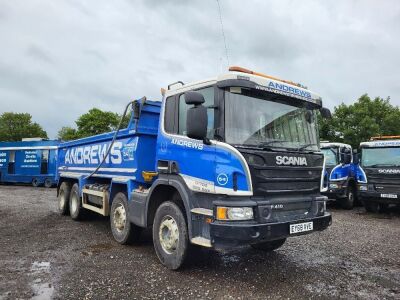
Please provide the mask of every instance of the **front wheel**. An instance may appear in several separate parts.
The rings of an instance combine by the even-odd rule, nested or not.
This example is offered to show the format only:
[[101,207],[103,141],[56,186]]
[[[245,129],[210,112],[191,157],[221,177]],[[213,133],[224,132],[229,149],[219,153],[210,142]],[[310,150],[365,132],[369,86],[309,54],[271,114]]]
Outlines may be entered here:
[[133,224],[129,221],[128,212],[128,203],[126,195],[123,193],[117,193],[112,202],[111,210],[110,215],[110,220],[111,230],[114,238],[118,243],[123,244],[127,244],[138,241],[140,237],[141,232],[141,228]]
[[268,252],[273,251],[279,248],[285,243],[286,239],[286,238],[282,239],[270,241],[262,242],[261,243],[251,244],[251,246],[255,249],[264,251]]
[[168,201],[161,204],[157,210],[154,218],[153,229],[153,240],[155,251],[161,263],[172,270],[176,270],[182,266],[188,253],[189,245],[188,233],[186,221],[181,209],[173,202]]
[[346,198],[342,199],[340,203],[342,207],[342,208],[350,210],[351,209],[354,207],[355,199],[355,189],[353,186],[349,185],[347,188]]

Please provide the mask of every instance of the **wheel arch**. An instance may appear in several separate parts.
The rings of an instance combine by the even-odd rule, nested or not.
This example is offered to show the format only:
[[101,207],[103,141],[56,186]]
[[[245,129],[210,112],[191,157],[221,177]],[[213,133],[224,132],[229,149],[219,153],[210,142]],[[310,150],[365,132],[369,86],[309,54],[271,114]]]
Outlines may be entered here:
[[189,237],[191,237],[192,227],[191,225],[190,210],[192,206],[189,200],[189,194],[184,184],[176,179],[167,179],[159,178],[153,185],[149,194],[147,203],[146,204],[146,222],[145,220],[146,227],[152,226],[155,214],[157,209],[162,203],[167,201],[171,201],[178,205],[182,210],[186,219],[188,227]]

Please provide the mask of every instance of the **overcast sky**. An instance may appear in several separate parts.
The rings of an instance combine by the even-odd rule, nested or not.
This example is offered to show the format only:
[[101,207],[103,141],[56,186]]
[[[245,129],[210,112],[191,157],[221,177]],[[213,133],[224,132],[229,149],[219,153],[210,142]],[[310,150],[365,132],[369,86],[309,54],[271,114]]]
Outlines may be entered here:
[[[0,0],[0,111],[29,112],[35,121],[42,125],[52,139],[61,126],[72,126],[79,115],[94,107],[121,113],[126,103],[131,99],[145,95],[150,99],[160,99],[160,88],[178,80],[189,82],[214,76],[227,70],[227,64],[216,0],[188,1],[120,1],[98,0],[94,1],[70,0]],[[322,96],[325,106],[332,108],[342,102],[350,103],[366,92],[371,96],[391,97],[392,104],[400,105],[400,1],[337,1],[281,1],[236,1],[220,0],[229,56],[229,65],[238,65],[304,84]]]

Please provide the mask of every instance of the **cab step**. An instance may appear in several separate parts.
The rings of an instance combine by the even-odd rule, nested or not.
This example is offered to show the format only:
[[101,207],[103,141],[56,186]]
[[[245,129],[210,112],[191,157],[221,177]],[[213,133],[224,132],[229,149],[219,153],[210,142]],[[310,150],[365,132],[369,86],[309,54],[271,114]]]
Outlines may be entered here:
[[196,237],[195,237],[191,239],[191,243],[205,247],[211,248],[212,247],[211,240],[207,239],[203,237],[198,236]]

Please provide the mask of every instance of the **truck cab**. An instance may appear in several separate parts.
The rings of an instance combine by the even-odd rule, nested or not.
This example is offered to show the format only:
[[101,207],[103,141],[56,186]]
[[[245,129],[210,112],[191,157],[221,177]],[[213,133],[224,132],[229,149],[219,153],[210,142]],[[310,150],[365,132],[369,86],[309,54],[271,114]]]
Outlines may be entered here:
[[374,137],[369,141],[360,144],[361,151],[359,159],[360,165],[357,176],[358,182],[358,192],[361,200],[367,211],[372,212],[379,212],[393,204],[400,205],[400,136],[385,136],[383,137]]
[[321,142],[321,150],[325,157],[326,171],[326,182],[328,189],[324,194],[330,199],[333,200],[338,201],[341,206],[346,209],[352,209],[355,203],[357,190],[356,175],[356,166],[353,162],[352,146],[347,144],[332,142]]
[[[329,117],[330,113],[322,104],[321,97],[298,84],[238,67],[232,67],[228,73],[210,79],[188,84],[177,82],[162,91],[163,98],[161,104],[146,100],[134,101],[131,121],[127,129],[60,145],[59,207],[62,214],[70,213],[73,219],[79,219],[86,208],[110,216],[111,230],[115,239],[122,244],[136,239],[141,228],[152,228],[154,248],[160,261],[170,269],[178,269],[184,262],[191,244],[216,249],[246,245],[265,251],[271,251],[283,245],[287,238],[326,229],[331,223],[331,215],[326,210],[326,196],[320,195],[323,190],[324,157],[319,148],[316,113],[320,111],[323,116]],[[106,148],[110,149],[110,159],[103,161],[107,157]],[[96,160],[92,159],[93,150]]]

